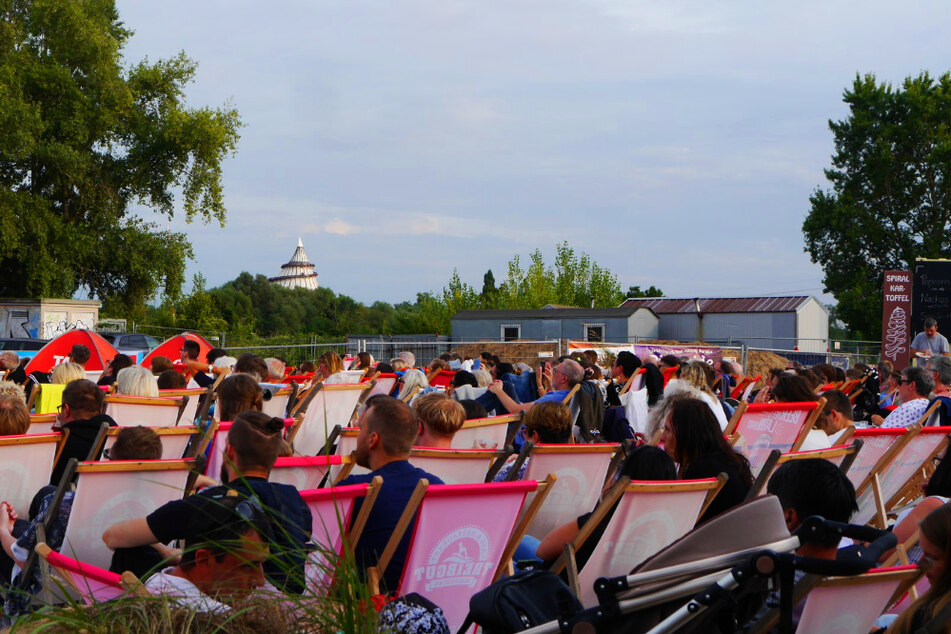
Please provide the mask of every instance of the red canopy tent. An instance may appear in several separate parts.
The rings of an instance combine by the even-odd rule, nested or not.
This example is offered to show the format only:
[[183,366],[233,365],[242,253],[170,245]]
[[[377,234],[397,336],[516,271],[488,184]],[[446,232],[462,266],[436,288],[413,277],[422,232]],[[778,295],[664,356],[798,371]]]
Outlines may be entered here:
[[46,344],[26,366],[25,371],[28,375],[32,371],[50,372],[54,366],[66,360],[73,346],[77,344],[83,344],[89,348],[91,355],[85,369],[89,372],[104,372],[106,362],[111,360],[118,352],[112,345],[97,333],[83,329],[75,329],[66,332]]
[[201,349],[199,353],[199,359],[203,360],[205,356],[213,347],[209,342],[199,335],[189,332],[184,332],[168,339],[154,349],[142,360],[141,365],[147,368],[151,368],[152,359],[157,356],[163,356],[167,357],[177,364],[181,357],[180,351],[187,339],[198,343]]

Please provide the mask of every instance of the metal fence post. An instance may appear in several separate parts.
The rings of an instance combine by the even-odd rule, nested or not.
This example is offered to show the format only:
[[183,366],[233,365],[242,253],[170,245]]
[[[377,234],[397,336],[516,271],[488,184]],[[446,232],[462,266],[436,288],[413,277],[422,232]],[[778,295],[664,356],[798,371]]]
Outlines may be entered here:
[[748,346],[745,341],[741,343],[741,365],[743,368],[745,374],[748,370],[747,366],[748,360]]

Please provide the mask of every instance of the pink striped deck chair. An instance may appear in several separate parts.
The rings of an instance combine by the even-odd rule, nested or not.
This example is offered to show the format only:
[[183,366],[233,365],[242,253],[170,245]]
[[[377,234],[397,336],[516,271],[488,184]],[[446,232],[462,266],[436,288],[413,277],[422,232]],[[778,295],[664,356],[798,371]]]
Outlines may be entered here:
[[[946,448],[951,427],[925,427],[916,433],[912,433],[913,427],[905,435],[901,443],[896,443],[892,452],[884,456],[874,468],[863,489],[857,492],[857,501],[859,510],[850,521],[857,524],[871,523],[880,527],[887,527],[887,513],[897,506],[906,494],[908,486],[917,487],[934,458]],[[917,497],[919,492],[915,491],[912,497]]]
[[799,448],[824,407],[825,399],[820,398],[818,402],[749,404],[741,403],[724,432],[727,436],[738,434],[735,447],[749,459],[752,473],[756,477],[767,459],[771,451],[778,450],[782,453],[796,452]]
[[352,462],[348,464],[346,461],[356,449],[357,443],[357,437],[359,433],[359,428],[355,427],[347,427],[342,429],[337,439],[336,451],[335,454],[341,457],[342,461],[340,465],[334,465],[330,467],[330,481],[334,483],[349,475],[360,475],[369,473],[369,470]]
[[395,373],[377,373],[372,379],[376,381],[376,385],[372,388],[368,397],[379,394],[388,395],[392,392],[399,378]]
[[29,508],[33,497],[40,488],[48,484],[58,445],[62,438],[60,433],[39,435],[0,436],[0,490],[7,501],[11,503],[21,518],[29,518]]
[[193,425],[198,412],[199,401],[202,396],[208,394],[209,390],[202,388],[186,388],[184,389],[169,389],[159,390],[159,396],[165,398],[182,398],[187,397],[188,399],[180,415],[178,422],[179,425]]
[[[893,446],[903,438],[909,430],[905,428],[890,428],[884,429],[867,428],[863,429],[857,429],[853,435],[852,440],[861,440],[863,444],[848,472],[847,476],[855,488],[857,492],[864,488],[866,481],[870,476],[875,466],[883,456],[891,450]],[[916,434],[918,430],[916,428],[913,433]]]
[[288,405],[295,390],[290,386],[279,384],[262,384],[262,387],[268,387],[273,390],[269,399],[263,402],[262,411],[272,417],[286,418],[288,411]]
[[54,433],[53,426],[56,421],[57,414],[30,414],[30,426],[27,431],[27,435],[41,435]]
[[496,463],[501,467],[501,462],[508,456],[508,452],[476,449],[443,449],[424,447],[414,447],[409,458],[410,463],[417,467],[437,476],[446,484],[477,484],[485,482],[487,474]]
[[822,449],[794,452],[780,454],[776,451],[772,452],[752,485],[746,499],[751,499],[761,494],[765,490],[769,479],[776,470],[785,463],[797,460],[814,459],[826,459],[840,467],[843,472],[848,474],[853,462],[857,457],[863,444],[860,439],[852,444],[843,445]]
[[297,457],[284,457],[278,458],[269,475],[269,481],[291,485],[301,491],[319,488],[332,465],[339,465],[343,463],[341,456],[335,455],[327,456],[321,455],[319,456]]
[[550,472],[558,478],[547,494],[547,500],[527,529],[529,535],[541,539],[554,529],[589,511],[596,506],[614,456],[620,449],[620,444],[539,444],[532,448],[524,477],[525,480],[543,480]]
[[467,420],[462,427],[452,438],[451,447],[461,449],[484,449],[493,450],[503,448],[507,443],[509,425],[522,421],[523,413],[507,415]]
[[[805,605],[796,631],[817,634],[865,633],[871,631],[878,616],[907,591],[924,572],[916,566],[871,569],[868,573],[850,577],[837,577],[803,581],[811,587],[805,599]],[[778,610],[772,610],[759,620],[751,630],[751,634],[760,634],[774,628],[779,620]]]
[[[208,458],[204,472],[207,474],[217,478],[220,473],[221,467],[224,461],[224,454],[226,445],[227,435],[230,430],[232,423],[231,421],[217,423],[217,426],[210,435],[210,450],[208,454]],[[294,423],[294,419],[288,418],[285,421],[285,427],[286,431],[291,428]]]
[[149,597],[150,593],[134,574],[127,571],[120,575],[98,567],[78,561],[54,551],[46,543],[38,542],[35,549],[37,553],[56,574],[52,579],[44,575],[43,586],[58,596],[68,595],[72,589],[87,606],[127,596]]
[[[159,437],[162,444],[162,459],[169,460],[177,460],[183,458],[184,454],[189,442],[200,433],[197,427],[191,426],[181,426],[177,427],[157,427],[152,429]],[[106,432],[104,447],[106,451],[110,450],[122,428],[109,428]],[[108,460],[104,454],[103,459]]]
[[106,463],[80,462],[76,469],[78,480],[61,552],[78,560],[102,568],[109,568],[113,553],[103,543],[101,536],[108,527],[120,521],[144,517],[167,502],[182,498],[192,462],[183,460],[155,460],[151,461],[114,461]]
[[[358,541],[382,484],[382,478],[378,476],[370,483],[300,491],[301,497],[312,513],[312,541],[319,547],[309,555],[305,567],[308,589],[319,597],[325,595],[332,581],[337,562],[343,554],[345,535],[351,550]],[[364,498],[359,514],[354,520],[350,529],[355,501],[360,498]]]
[[[555,573],[567,568],[572,588],[584,606],[591,607],[598,603],[593,587],[596,579],[626,574],[650,557],[692,530],[697,520],[727,481],[722,473],[719,478],[679,481],[632,481],[627,477],[622,477],[599,505],[573,541],[565,546],[565,552],[551,568]],[[580,573],[575,564],[575,555],[604,517],[608,515],[616,503],[617,507],[612,515],[602,536]]]
[[528,522],[517,519],[529,493],[540,491],[536,498],[539,502],[530,504],[526,514],[530,515],[541,503],[548,488],[545,483],[530,481],[461,485],[429,485],[425,479],[420,481],[377,565],[369,570],[368,576],[373,594],[379,594],[379,581],[418,508],[418,513],[397,595],[418,592],[443,609],[451,631],[456,631],[465,621],[471,596],[489,585],[502,574],[523,535]]
[[323,384],[315,386],[302,404],[302,408],[305,412],[303,421],[292,432],[291,441],[296,453],[303,455],[314,455],[325,445],[331,430],[337,425],[348,427],[357,409],[375,385],[372,381],[368,383],[338,384],[329,385]]
[[169,427],[177,425],[180,416],[186,403],[184,397],[176,398],[152,397],[138,397],[119,395],[105,396],[105,413],[113,418],[119,426],[130,426]]

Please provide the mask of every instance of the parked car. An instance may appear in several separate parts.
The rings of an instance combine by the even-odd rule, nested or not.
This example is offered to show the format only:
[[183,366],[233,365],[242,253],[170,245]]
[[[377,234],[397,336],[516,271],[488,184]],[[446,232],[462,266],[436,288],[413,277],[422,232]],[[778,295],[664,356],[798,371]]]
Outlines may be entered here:
[[159,341],[153,337],[139,333],[98,333],[105,339],[116,348],[119,353],[126,354],[133,357],[136,363],[140,363],[145,356],[152,350],[160,345]]
[[35,356],[39,350],[50,341],[45,339],[23,338],[0,338],[0,350],[16,352],[20,358],[31,358]]

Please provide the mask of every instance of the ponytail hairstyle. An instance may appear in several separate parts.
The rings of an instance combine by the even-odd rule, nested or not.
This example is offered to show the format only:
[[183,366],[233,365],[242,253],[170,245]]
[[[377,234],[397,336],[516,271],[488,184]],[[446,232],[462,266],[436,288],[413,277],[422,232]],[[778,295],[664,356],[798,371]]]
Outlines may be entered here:
[[261,412],[253,411],[244,411],[236,416],[228,433],[228,446],[232,447],[235,453],[236,468],[240,471],[253,470],[251,469],[270,471],[281,451],[285,426],[284,419],[269,416]]

